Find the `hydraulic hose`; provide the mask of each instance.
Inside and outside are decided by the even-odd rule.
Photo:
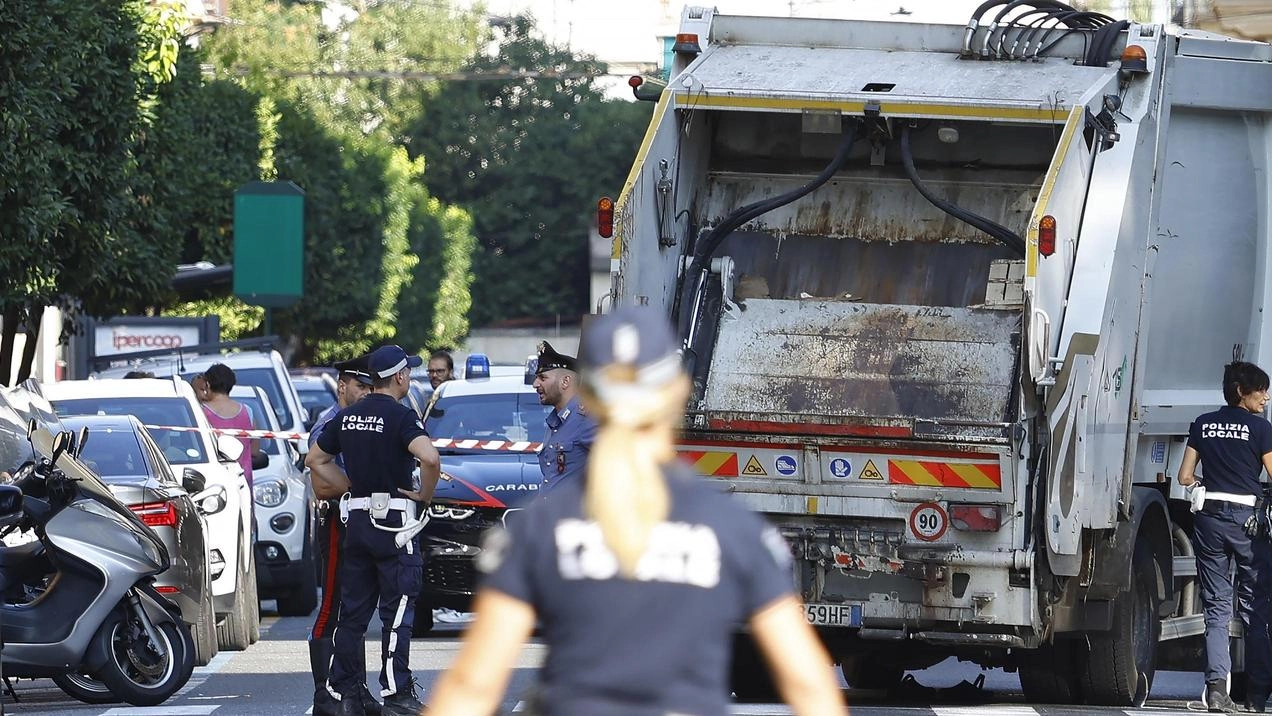
[[[907,176],[918,191],[932,204],[946,213],[990,235],[1021,256],[1025,255],[1026,249],[1024,240],[1014,232],[997,223],[963,209],[935,195],[920,179],[916,170],[910,143],[910,126],[903,126],[900,141],[902,161]]]
[[[1118,35],[1129,27],[1130,23],[1126,20],[1122,20],[1104,25],[1097,30],[1091,49],[1086,58],[1084,64],[1088,66],[1107,67],[1108,63],[1109,53]]]
[[[853,121],[850,125],[836,153],[830,162],[820,173],[807,183],[789,192],[744,206],[731,213],[699,240],[691,264],[682,277],[682,296],[689,294],[687,303],[681,300],[678,313],[681,336],[687,337],[693,325],[684,325],[695,321],[693,307],[700,302],[707,286],[704,274],[715,251],[728,235],[747,222],[761,215],[801,198],[827,182],[846,162],[857,137],[858,122]]]

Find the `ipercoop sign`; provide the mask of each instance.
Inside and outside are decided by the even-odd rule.
[[[198,326],[147,326],[125,325],[98,325],[95,330],[95,353],[99,356],[114,355],[142,351],[179,348],[183,346],[197,345],[201,337]]]

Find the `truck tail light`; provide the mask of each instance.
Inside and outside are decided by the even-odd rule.
[[[172,502],[154,502],[131,505],[130,509],[149,527],[176,527],[178,522],[177,510]]]
[[[1040,221],[1038,232],[1038,249],[1040,254],[1045,257],[1051,256],[1055,252],[1056,244],[1056,221],[1054,217],[1050,215],[1044,215]]]
[[[975,532],[996,532],[1000,529],[1001,521],[1001,507],[997,505],[951,504],[948,510],[951,524],[957,530]]]
[[[602,197],[597,204],[597,222],[599,235],[604,238],[611,238],[613,234],[614,204],[613,200],[608,197]]]

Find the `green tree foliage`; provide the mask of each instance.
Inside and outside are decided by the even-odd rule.
[[[652,111],[648,104],[605,100],[592,79],[604,69],[594,59],[551,46],[534,35],[530,17],[513,18],[494,55],[479,55],[464,68],[470,72],[521,71],[549,76],[501,81],[457,81],[444,83],[408,131],[411,151],[429,158],[425,182],[438,198],[461,205],[472,214],[480,249],[474,257],[472,325],[483,325],[513,317],[577,316],[588,311],[589,275],[588,237],[593,225],[596,200],[604,194],[617,195]]]
[[[431,198],[422,183],[423,159],[412,160],[393,139],[423,99],[419,86],[398,79],[332,77],[334,70],[452,70],[472,49],[476,36],[474,17],[449,10],[443,5],[400,0],[387,0],[362,7],[362,14],[347,16],[335,30],[323,24],[318,6],[244,0],[233,6],[237,24],[208,38],[206,46],[218,77],[233,80],[277,105],[261,119],[273,119],[276,142],[260,152],[282,180],[291,180],[306,190],[306,297],[293,307],[275,313],[274,330],[290,337],[294,360],[324,362],[363,351],[374,344],[396,340],[410,350],[425,348],[444,325],[447,337],[466,332],[468,271],[466,254],[472,242],[465,213]],[[449,257],[437,266],[433,255]],[[429,257],[422,268],[417,256]]]
[[[37,7],[14,0],[0,0],[0,179],[0,304],[5,328],[0,343],[0,380],[8,377],[16,325],[53,304],[102,316],[152,304],[167,284],[175,252],[162,239],[140,233],[138,213],[146,213],[144,199],[134,192],[139,169],[134,151],[140,134],[148,127],[156,90],[172,76],[175,26],[170,6],[148,6],[139,0],[48,0]],[[29,367],[35,343],[31,334],[22,363]]]

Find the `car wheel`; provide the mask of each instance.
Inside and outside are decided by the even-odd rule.
[[[250,639],[250,643],[256,643],[260,638],[260,601],[254,555],[249,557],[249,572],[246,578],[250,597],[248,604],[250,611],[250,618],[248,624]]]
[[[317,607],[318,599],[317,571],[312,544],[312,535],[307,527],[304,543],[304,550],[299,572],[299,581],[287,595],[278,597],[277,602],[279,616],[308,616]]]
[[[259,609],[254,564],[245,577],[240,576],[239,588],[236,595],[233,609],[217,627],[217,636],[219,649],[239,652],[246,649],[253,643],[251,622],[254,618],[258,619]]]
[[[202,666],[207,665],[218,652],[218,641],[216,629],[216,617],[211,592],[210,585],[205,588],[203,601],[197,621],[192,631],[195,641],[195,660],[197,665]]]

